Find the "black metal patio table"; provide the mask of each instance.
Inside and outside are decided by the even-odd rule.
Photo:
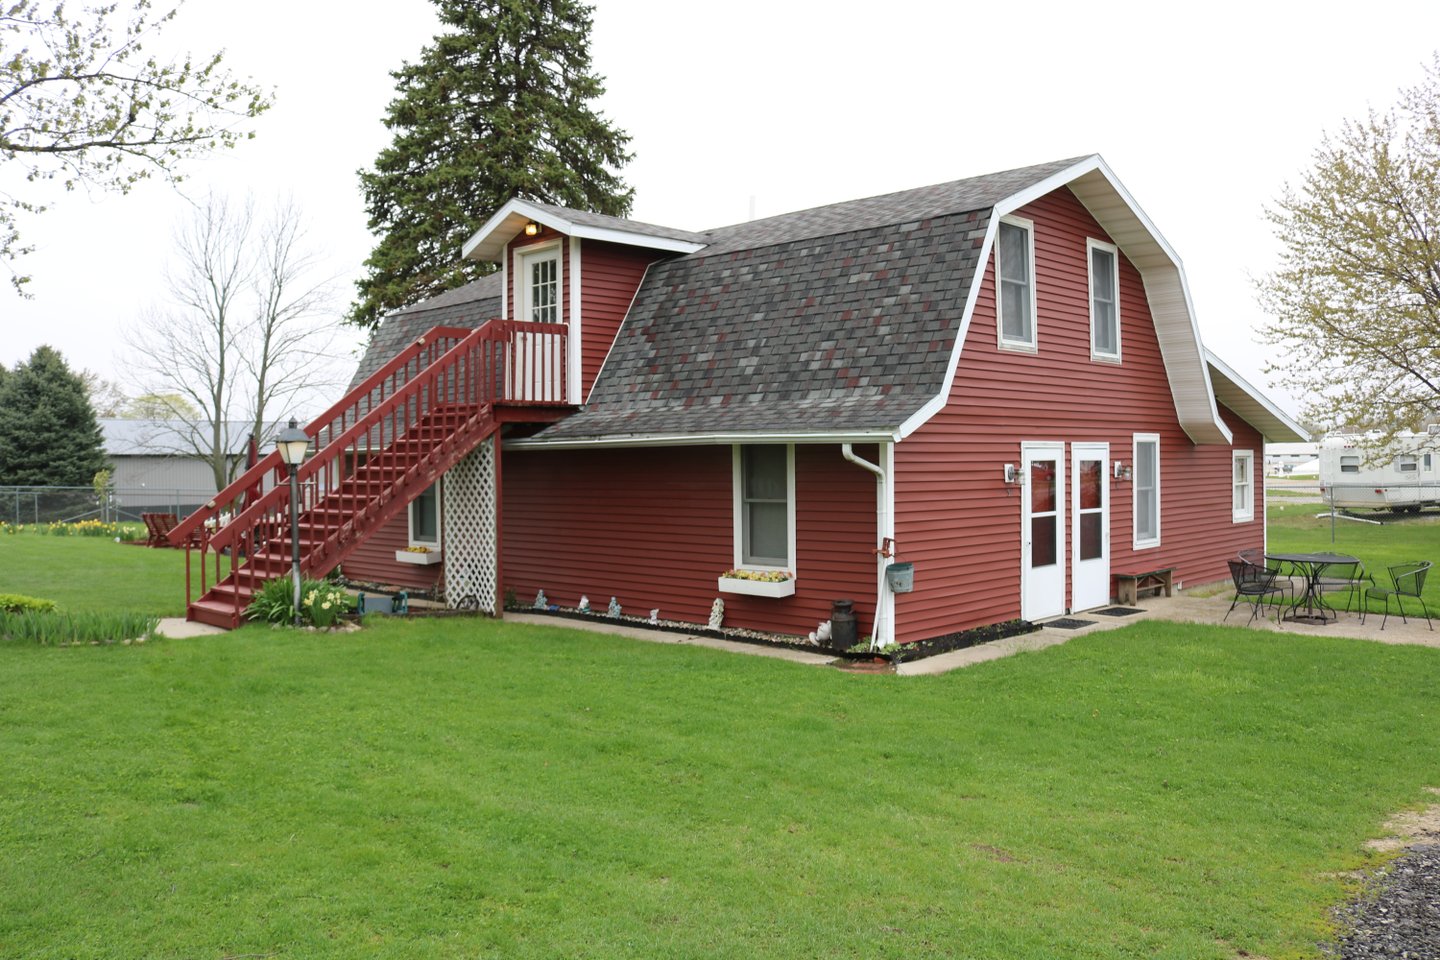
[[[1352,556],[1330,553],[1265,553],[1265,560],[1290,564],[1297,574],[1304,578],[1305,588],[1302,594],[1297,595],[1284,619],[1296,622],[1315,624],[1327,624],[1331,619],[1326,610],[1338,620],[1338,611],[1324,602],[1323,595],[1319,589],[1319,582],[1324,570],[1330,565],[1360,563],[1359,559]]]

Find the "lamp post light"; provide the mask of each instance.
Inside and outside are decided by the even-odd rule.
[[[290,418],[287,430],[281,431],[275,440],[276,449],[283,463],[288,467],[290,490],[290,529],[293,589],[293,622],[297,627],[300,623],[301,588],[300,551],[298,537],[298,501],[299,493],[297,471],[308,450],[309,438],[305,432],[299,429],[296,419]]]

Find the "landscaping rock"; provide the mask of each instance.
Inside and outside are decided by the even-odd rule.
[[[1422,843],[1413,846],[1382,873],[1366,896],[1339,911],[1339,920],[1349,931],[1326,953],[1344,960],[1365,960],[1369,958],[1405,958],[1409,960],[1440,960],[1440,843]]]

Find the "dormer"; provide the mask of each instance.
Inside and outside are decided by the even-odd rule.
[[[502,274],[501,316],[510,320],[569,324],[568,392],[572,404],[583,405],[649,265],[657,261],[700,251],[707,239],[699,234],[515,198],[494,214],[462,247],[465,258],[500,263]]]

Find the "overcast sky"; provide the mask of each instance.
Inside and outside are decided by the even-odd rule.
[[[1440,39],[1440,3],[1171,4],[1067,3],[795,3],[749,0],[704,5],[597,0],[592,55],[608,86],[600,108],[632,136],[635,159],[623,173],[636,190],[636,219],[696,230],[772,214],[1093,152],[1101,153],[1184,261],[1205,344],[1258,386],[1268,386],[1254,331],[1264,325],[1249,279],[1269,269],[1276,248],[1262,209],[1306,166],[1322,132],[1372,107],[1388,108],[1400,87],[1416,84]],[[190,167],[185,191],[193,199],[210,191],[265,202],[293,195],[340,283],[337,323],[371,245],[356,176],[389,139],[380,119],[394,87],[388,72],[416,56],[438,26],[429,0],[336,4],[299,0],[188,0],[165,41],[199,53],[223,46],[230,68],[276,90],[276,108],[256,122],[257,139]],[[124,380],[118,331],[160,301],[173,228],[186,213],[187,199],[156,183],[124,197],[78,193],[59,197],[52,212],[25,221],[27,238],[41,247],[21,265],[35,277],[28,302],[0,288],[0,363],[10,366],[43,342],[56,346],[74,365]],[[1294,413],[1298,400],[1276,390],[1272,396]],[[346,333],[344,353],[357,349],[359,335]]]

